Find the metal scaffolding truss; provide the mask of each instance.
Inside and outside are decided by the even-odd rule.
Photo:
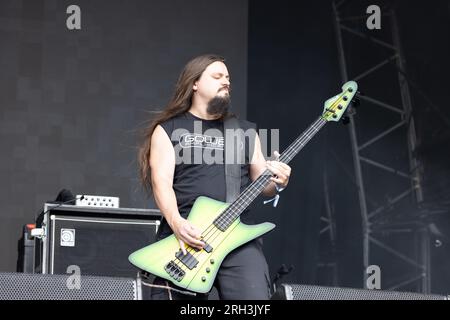
[[[324,284],[336,286],[339,285],[337,256],[336,255],[336,226],[334,214],[334,209],[332,205],[329,189],[329,184],[328,179],[327,168],[325,167],[323,176],[323,180],[325,207],[324,214],[320,217],[321,223],[321,227],[319,235],[320,241],[322,243],[327,243],[326,248],[321,248],[320,253],[319,260],[317,264],[318,268],[323,270],[327,274],[330,279]]]
[[[389,81],[399,82],[401,105],[397,106],[384,102],[381,98],[365,95],[360,97],[364,102],[377,107],[384,117],[390,117],[396,120],[395,124],[386,129],[380,128],[380,133],[363,142],[360,136],[361,130],[364,130],[364,124],[358,124],[359,131],[356,130],[354,119],[354,109],[349,110],[350,122],[348,126],[352,148],[352,152],[356,186],[358,191],[359,205],[362,220],[363,242],[363,284],[365,288],[367,276],[366,271],[372,262],[374,246],[396,260],[392,264],[399,259],[409,266],[402,276],[391,279],[391,283],[387,290],[403,288],[407,285],[414,285],[417,291],[429,294],[430,286],[430,272],[429,235],[426,226],[418,219],[410,219],[407,223],[390,220],[390,215],[401,202],[408,201],[415,207],[423,200],[421,184],[421,167],[419,162],[413,154],[417,144],[415,127],[411,109],[411,100],[408,83],[404,75],[405,66],[394,9],[382,10],[383,28],[390,28],[390,39],[382,39],[371,36],[375,34],[366,28],[366,20],[368,16],[365,11],[359,16],[348,16],[348,10],[344,9],[351,1],[333,1],[333,10],[341,75],[343,82],[350,80],[359,81],[371,75],[382,68],[394,68],[396,79],[388,79],[380,86],[387,86]],[[387,57],[381,61],[370,61],[371,57],[364,57],[364,63],[368,64],[367,70],[350,77],[345,54],[350,52],[351,48],[344,48],[346,37],[351,37],[352,43],[358,43],[362,45],[366,42],[387,49]],[[385,160],[382,162],[370,156],[363,155],[363,151],[374,150],[374,144],[383,140],[392,139],[392,133],[404,132],[404,145],[407,149],[408,159],[404,165],[404,169],[400,171],[398,164],[394,165]],[[400,179],[407,180],[407,187],[403,190],[398,190],[396,194],[389,195],[383,204],[373,205],[365,184],[365,174],[370,170],[381,170],[390,174],[383,175],[389,178],[384,182],[388,185],[395,180]],[[407,235],[411,240],[411,244],[415,248],[397,248],[390,243],[389,237],[396,234]],[[371,93],[370,87],[360,88],[364,93]],[[359,27],[352,27],[358,21]],[[380,266],[383,279],[383,267]],[[383,223],[379,223],[381,215]]]

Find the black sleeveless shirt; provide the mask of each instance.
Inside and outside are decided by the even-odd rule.
[[[176,165],[174,173],[173,186],[177,201],[178,209],[182,217],[186,219],[197,197],[205,196],[225,202],[226,198],[225,170],[224,161],[224,129],[223,120],[205,120],[197,117],[189,112],[185,113],[170,119],[161,124],[171,141],[174,148]],[[251,182],[249,174],[250,150],[246,146],[245,155],[245,164],[241,164],[241,193]],[[159,239],[169,235],[173,232],[163,218],[158,234]],[[239,125],[244,131],[256,127],[253,123],[239,119]],[[245,221],[248,212],[244,212],[241,216]]]

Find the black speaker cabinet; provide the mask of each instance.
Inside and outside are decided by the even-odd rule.
[[[59,275],[39,274],[17,273],[0,273],[0,300],[141,300],[141,284],[139,279],[90,276],[80,276],[78,280],[73,281],[73,275]]]
[[[33,263],[34,253],[34,241],[31,236],[31,229],[34,227],[31,225],[25,225],[23,228],[22,238],[18,241],[18,257],[16,269],[17,272],[32,273],[34,267]]]
[[[402,292],[382,290],[372,290],[352,288],[329,287],[308,285],[290,284],[282,284],[271,298],[273,300],[448,300],[446,296],[441,295],[423,294],[407,292]]]
[[[136,278],[137,270],[127,259],[130,253],[154,242],[161,217],[159,210],[130,209],[118,208],[103,208],[83,207],[68,205],[45,204],[43,213],[37,223],[37,229],[34,233],[42,233],[36,238],[35,249],[35,273],[52,274],[64,274],[71,273],[77,270],[83,275],[89,275]]]

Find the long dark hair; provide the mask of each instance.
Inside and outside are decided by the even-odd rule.
[[[189,110],[192,103],[193,89],[194,83],[199,79],[206,68],[212,63],[218,61],[225,62],[224,58],[218,55],[211,54],[207,54],[196,57],[188,62],[183,69],[177,81],[173,95],[164,110],[157,115],[150,124],[143,132],[143,142],[139,149],[138,156],[140,178],[142,184],[147,191],[151,191],[151,173],[150,164],[151,138],[156,126],[168,120]]]

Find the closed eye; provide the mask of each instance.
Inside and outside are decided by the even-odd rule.
[[[216,73],[212,74],[213,78],[218,79],[222,78],[224,75],[225,74],[219,73]],[[228,79],[229,82],[230,80],[230,76],[228,75],[224,76]]]

